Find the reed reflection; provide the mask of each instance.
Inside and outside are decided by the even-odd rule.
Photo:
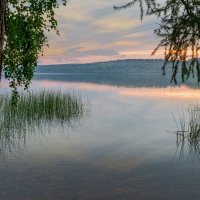
[[[200,161],[200,105],[198,104],[192,104],[188,106],[187,110],[182,110],[181,114],[180,112],[179,114],[179,118],[177,119],[173,116],[177,127],[177,131],[175,132],[176,136],[176,140],[177,152],[179,152],[179,156],[182,160],[186,158],[194,164],[195,161]]]
[[[12,101],[12,97],[8,94],[0,95],[0,113],[1,111],[0,120],[0,153],[4,153],[7,151],[12,151],[13,149],[20,148],[20,146],[26,143],[26,137],[28,133],[37,133],[35,132],[43,133],[49,131],[54,128],[59,126],[63,132],[66,127],[72,127],[76,126],[81,119],[85,116],[86,108],[85,104],[82,102],[81,98],[76,95],[69,94],[58,91],[53,91],[43,90],[43,91],[24,93],[20,94],[19,98],[16,105],[13,105]]]

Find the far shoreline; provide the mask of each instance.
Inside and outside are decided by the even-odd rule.
[[[57,63],[53,64],[39,64],[36,66],[55,66],[53,65],[57,66],[60,65],[58,66],[67,65],[82,65],[93,64],[97,64],[110,63],[119,62],[134,61],[155,61],[157,62],[162,61],[163,63],[164,59],[154,59],[144,58],[142,59],[120,59],[105,61],[88,62],[82,63],[76,62],[78,63],[64,63],[60,64],[60,63],[55,64]]]

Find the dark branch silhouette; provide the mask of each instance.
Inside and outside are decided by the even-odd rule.
[[[141,20],[144,16],[155,15],[159,18],[160,22],[159,27],[154,31],[156,35],[160,38],[160,42],[153,51],[152,54],[153,56],[160,48],[164,48],[164,57],[165,61],[163,67],[163,71],[165,74],[165,69],[168,63],[172,63],[172,76],[171,81],[176,82],[176,76],[180,69],[182,80],[183,82],[189,78],[190,76],[197,77],[198,82],[200,82],[200,63],[199,59],[200,45],[200,1],[194,0],[190,1],[180,0],[175,1],[171,0],[166,1],[160,5],[156,0],[135,0],[121,6],[114,6],[115,9],[121,9],[125,8],[139,4],[141,12]]]

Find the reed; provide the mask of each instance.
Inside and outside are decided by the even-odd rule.
[[[177,139],[176,144],[178,149],[180,149],[180,154],[181,158],[184,154],[184,151],[188,151],[188,156],[194,160],[194,159],[198,159],[199,161],[200,155],[200,106],[197,104],[190,104],[185,112],[183,110],[181,114],[179,112],[179,120],[176,120],[174,116],[173,117],[175,121],[177,127],[177,131],[175,132],[177,136]]]
[[[50,91],[45,90],[41,91],[31,92],[25,93],[21,93],[18,100],[16,105],[13,105],[12,101],[12,97],[8,94],[4,94],[0,95],[0,150],[7,148],[9,146],[14,146],[25,139],[27,132],[33,133],[37,130],[42,131],[48,130],[56,126],[66,127],[73,126],[74,122],[78,120],[84,116],[85,108],[84,104],[81,100],[80,96],[72,94],[64,93],[60,91]]]

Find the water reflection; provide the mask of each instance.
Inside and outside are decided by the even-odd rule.
[[[39,91],[20,94],[17,104],[15,105],[12,104],[12,97],[8,94],[0,94],[0,110],[1,114],[0,119],[0,153],[4,153],[6,151],[12,151],[12,149],[18,149],[22,145],[26,143],[26,137],[28,133],[34,133],[38,132],[42,133],[47,132],[51,132],[51,128],[52,129],[59,126],[63,130],[67,127],[72,127],[76,126],[78,121],[85,116],[86,108],[80,97],[81,96],[61,92],[59,91],[53,91],[43,90]]]
[[[71,82],[42,80],[33,82],[32,88],[43,89],[45,88],[51,91],[59,90],[71,92],[74,91],[81,95],[81,102],[87,102],[88,98],[92,108],[83,126],[67,131],[68,135],[62,134],[59,128],[55,130],[53,125],[50,123],[50,131],[55,131],[54,133],[42,135],[36,128],[35,134],[25,134],[25,141],[20,141],[27,144],[20,152],[14,153],[13,152],[5,154],[6,161],[4,166],[0,166],[0,188],[4,193],[2,196],[0,191],[0,199],[5,200],[11,199],[16,200],[66,199],[133,199],[147,200],[148,199],[184,199],[185,195],[189,199],[199,195],[198,187],[199,179],[199,168],[195,168],[194,174],[188,172],[188,165],[170,165],[171,158],[176,149],[174,134],[166,133],[166,130],[176,130],[174,122],[170,114],[170,110],[174,110],[179,106],[199,98],[197,90],[188,87],[164,88],[156,88],[134,87],[130,88],[86,83],[73,83]],[[182,193],[183,189],[186,193]]]

